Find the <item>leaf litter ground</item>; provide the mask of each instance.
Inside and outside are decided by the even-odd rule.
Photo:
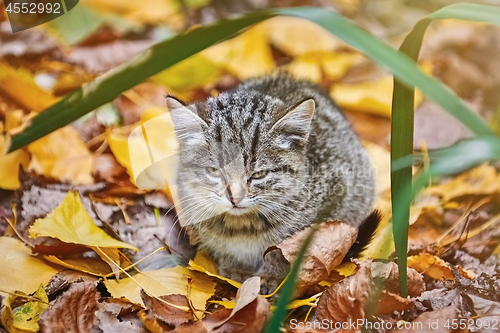
[[[98,111],[16,152],[6,155],[9,137],[22,130],[30,118],[69,91],[117,65],[185,24],[182,11],[170,2],[146,1],[140,12],[131,1],[86,1],[81,6],[103,23],[99,26],[82,28],[80,36],[72,36],[53,25],[50,32],[42,28],[19,33],[14,39],[5,30],[5,17],[0,22],[0,126],[4,135],[0,136],[0,256],[0,290],[3,295],[1,323],[9,332],[37,331],[50,332],[168,332],[260,332],[273,311],[273,303],[258,294],[256,278],[242,284],[219,277],[208,256],[194,253],[185,234],[176,226],[170,191],[148,192],[135,187],[126,138],[133,128],[167,111],[163,101],[166,92],[187,100],[200,99],[232,88],[239,80],[283,66],[296,75],[321,84],[343,107],[378,168],[378,208],[385,216],[376,239],[364,255],[365,260],[340,264],[349,246],[338,241],[355,237],[346,225],[336,222],[324,223],[306,258],[285,328],[294,332],[324,332],[316,324],[324,320],[340,323],[365,319],[372,323],[436,323],[438,331],[451,332],[465,331],[445,324],[465,321],[470,332],[495,332],[494,323],[500,319],[499,217],[499,166],[486,164],[463,175],[432,184],[417,199],[412,209],[408,269],[410,298],[399,297],[399,282],[392,252],[388,144],[391,88],[390,77],[361,55],[308,22],[285,18],[272,19],[232,40],[220,44],[161,73],[124,94]],[[446,20],[432,29],[425,40],[421,66],[452,88],[480,114],[498,127],[494,112],[499,104],[500,66],[496,60],[498,28]],[[417,98],[415,149],[424,151],[447,146],[471,134],[433,103]],[[396,1],[386,1],[403,19],[385,17],[383,12],[360,6],[360,1],[337,1],[335,7],[392,44],[429,5],[405,6]],[[297,233],[274,249],[287,260],[293,260],[303,235]],[[62,217],[64,227],[51,224],[41,233],[40,221],[53,221],[55,215]],[[81,200],[76,210],[64,210],[64,200],[75,202],[76,192]],[[118,21],[108,16],[118,9],[125,15]],[[85,219],[90,230],[77,234]],[[292,325],[294,319],[304,323],[304,329]],[[203,18],[202,6],[191,9]]]

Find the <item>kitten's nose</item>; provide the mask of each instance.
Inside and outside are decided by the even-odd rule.
[[[228,184],[227,189],[231,203],[235,206],[239,204],[242,201],[246,194],[246,188],[240,185],[232,184],[234,185],[229,186]]]

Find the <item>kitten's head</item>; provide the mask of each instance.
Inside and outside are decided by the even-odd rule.
[[[178,185],[181,202],[179,216],[182,224],[193,224],[221,214],[236,216],[257,213],[267,216],[293,214],[293,204],[301,187],[304,170],[305,152],[310,130],[311,119],[314,111],[314,101],[309,99],[292,106],[286,106],[281,100],[252,91],[237,91],[228,93],[223,93],[202,103],[191,105],[186,105],[171,97],[167,98],[167,104],[171,114],[179,144],[180,165],[178,173]]]

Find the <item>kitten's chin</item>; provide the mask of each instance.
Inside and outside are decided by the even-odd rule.
[[[247,214],[251,212],[252,211],[250,208],[244,207],[246,208],[238,207],[233,207],[227,211],[227,215],[228,214],[235,216],[239,216]]]

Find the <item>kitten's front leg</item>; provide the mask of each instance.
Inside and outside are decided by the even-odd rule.
[[[238,282],[243,282],[247,279],[255,275],[255,271],[251,270],[247,270],[236,267],[233,265],[229,265],[225,263],[219,263],[218,268],[218,273],[222,276]]]
[[[287,275],[290,269],[290,264],[283,256],[279,250],[273,250],[266,254],[264,257],[263,263],[261,267],[255,275],[261,277],[261,286],[260,293],[263,295],[268,295],[274,292],[279,285]]]

